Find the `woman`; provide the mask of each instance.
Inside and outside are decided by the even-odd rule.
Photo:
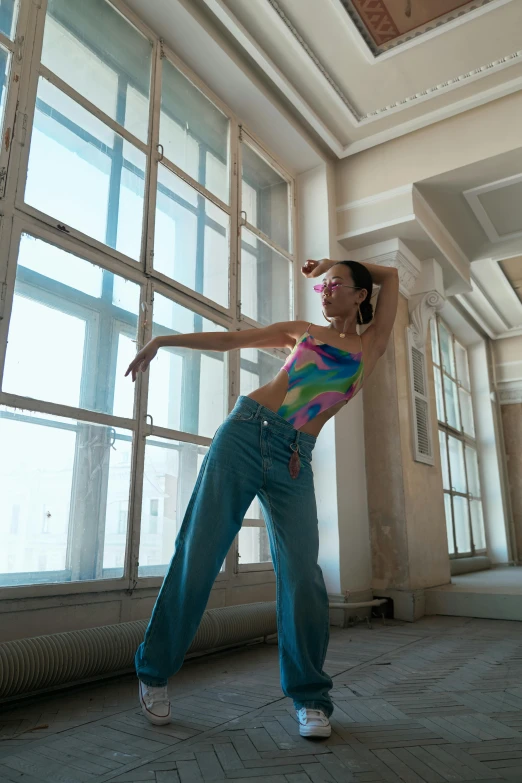
[[[221,351],[243,348],[294,348],[274,380],[247,396],[240,396],[232,412],[218,429],[203,462],[175,544],[175,551],[135,659],[141,707],[149,721],[159,726],[172,720],[167,690],[167,679],[179,670],[200,623],[217,574],[255,496],[259,498],[267,528],[276,578],[279,659],[283,694],[293,699],[302,736],[327,737],[331,732],[329,717],[334,709],[329,693],[334,683],[323,669],[329,638],[329,601],[319,561],[318,524],[311,461],[316,438],[324,424],[358,392],[385,350],[395,318],[398,296],[398,270],[370,264],[327,260],[307,262],[301,269],[306,278],[325,277],[313,289],[319,293],[328,326],[316,326],[304,321],[282,322],[263,328],[223,333],[197,333],[155,338],[139,352],[127,370],[134,382],[139,371],[145,371],[161,345]],[[376,317],[360,338],[355,326],[370,323],[373,311],[371,300],[373,281],[381,287]]]

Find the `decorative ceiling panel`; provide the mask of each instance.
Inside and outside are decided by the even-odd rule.
[[[494,0],[440,0],[341,0],[342,4],[363,36],[373,53],[377,55],[430,31],[488,4]]]

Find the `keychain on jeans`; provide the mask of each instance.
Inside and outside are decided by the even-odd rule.
[[[289,462],[289,471],[292,478],[295,479],[298,477],[300,469],[300,465],[299,446],[297,442],[296,443],[289,445],[293,452]]]

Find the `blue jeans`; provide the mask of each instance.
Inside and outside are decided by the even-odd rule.
[[[321,568],[318,564],[319,536],[311,460],[316,437],[298,431],[285,419],[248,397],[240,395],[233,410],[218,429],[203,462],[176,541],[174,554],[156,601],[143,641],[136,652],[135,663],[138,678],[149,686],[163,686],[180,668],[197,631],[215,580],[253,499],[258,496],[266,524],[276,579],[278,641],[281,685],[284,694],[293,699],[295,708],[308,707],[321,709],[330,717],[334,707],[328,693],[334,685],[323,669],[329,638],[329,614],[328,597]],[[297,478],[293,479],[288,469],[293,446],[298,447],[301,465]]]

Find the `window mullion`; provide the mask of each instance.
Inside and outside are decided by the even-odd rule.
[[[241,237],[240,214],[242,207],[242,185],[241,126],[232,118],[230,124],[231,154],[231,248],[230,256],[231,264],[231,306],[236,328],[241,319]]]
[[[145,217],[142,239],[142,252],[141,257],[145,272],[150,275],[153,269],[154,246],[155,236],[155,222],[157,191],[158,173],[157,151],[159,143],[161,96],[162,56],[160,42],[155,37],[153,45],[153,54],[151,68],[151,84],[149,108],[149,118],[147,172],[146,179],[144,213]]]
[[[128,575],[130,594],[136,588],[138,578],[142,509],[146,440],[149,427],[147,419],[148,394],[150,373],[139,372],[136,380],[134,414],[136,422],[136,428],[131,461],[131,478],[129,490],[129,510],[126,549],[126,561],[124,574]],[[140,313],[138,322],[137,349],[141,349],[151,338],[152,331],[153,285],[150,277],[142,288],[140,300]]]
[[[7,152],[3,144],[0,159],[0,167],[7,166],[7,176],[5,185],[4,214],[8,208],[12,210],[18,198],[17,193],[24,190],[28,159],[28,141],[35,109],[38,78],[38,69],[41,53],[45,15],[47,0],[42,0],[40,8],[31,0],[20,0],[20,5],[16,36],[25,35],[21,62],[13,55],[12,83],[9,90],[4,121],[4,127],[12,128],[10,148]]]

